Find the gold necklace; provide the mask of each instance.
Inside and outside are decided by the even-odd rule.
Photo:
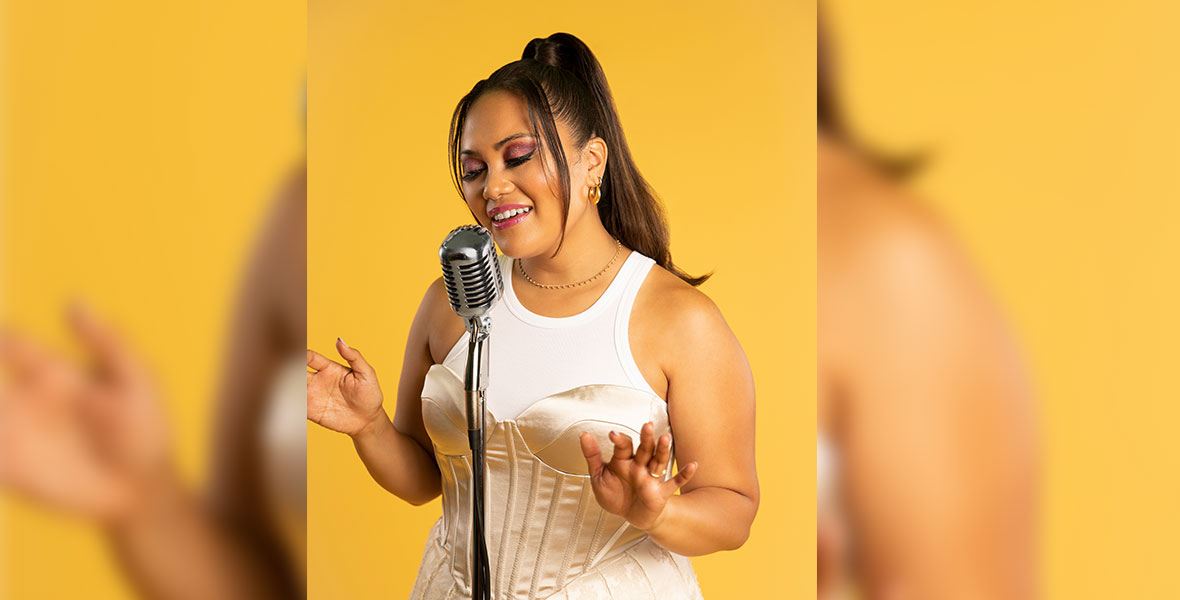
[[[621,251],[621,242],[616,239],[616,250],[612,258],[602,270],[588,279],[574,283],[558,285],[551,285],[539,283],[531,278],[524,269],[522,261],[518,259],[516,262],[523,277],[531,284],[537,287],[545,289],[560,289],[578,287],[593,282],[607,272],[616,261]]]

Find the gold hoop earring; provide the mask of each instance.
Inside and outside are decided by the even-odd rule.
[[[601,198],[601,179],[597,183],[590,187],[589,191],[588,196],[592,203],[596,205],[598,204]]]

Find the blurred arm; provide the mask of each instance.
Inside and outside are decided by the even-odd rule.
[[[175,476],[165,475],[150,483],[136,509],[107,528],[122,563],[138,588],[151,598],[287,598],[302,594],[304,584],[292,559],[298,553],[283,547],[264,485],[267,478],[261,456],[263,422],[271,390],[284,357],[299,356],[306,338],[306,173],[302,167],[290,176],[255,252],[239,293],[224,359],[215,424],[210,480],[204,499],[182,486]],[[284,459],[305,466],[305,456],[291,456]]]
[[[1034,598],[1036,453],[1031,394],[1006,325],[955,247],[938,229],[918,222],[890,224],[867,236],[841,282],[839,319],[821,320],[821,346],[831,346],[824,336],[843,340],[834,351],[839,390],[844,399],[836,427],[852,522],[853,546],[858,550],[869,597],[897,599],[980,598]]]

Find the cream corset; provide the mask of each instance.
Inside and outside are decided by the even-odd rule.
[[[607,435],[612,430],[628,434],[637,445],[641,426],[651,420],[657,436],[670,431],[665,401],[647,391],[619,385],[586,385],[539,399],[524,410],[516,419],[499,421],[489,412],[486,416],[486,529],[493,598],[574,597],[574,589],[591,597],[654,598],[659,590],[683,589],[699,595],[689,561],[660,547],[620,517],[602,510],[595,499],[578,438],[583,430],[591,433],[599,442],[608,460],[613,447]],[[469,596],[467,571],[470,539],[470,451],[468,447],[462,378],[446,366],[436,365],[429,370],[422,395],[422,413],[442,475],[443,516],[432,533],[412,598]]]

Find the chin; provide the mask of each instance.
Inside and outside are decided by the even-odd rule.
[[[527,251],[522,244],[516,242],[516,240],[505,240],[495,239],[501,254],[514,259],[528,258],[536,254]]]
[[[547,246],[533,236],[526,236],[509,234],[505,235],[493,230],[493,237],[501,253],[513,259],[519,259],[532,258],[546,253],[551,254],[556,242]]]

